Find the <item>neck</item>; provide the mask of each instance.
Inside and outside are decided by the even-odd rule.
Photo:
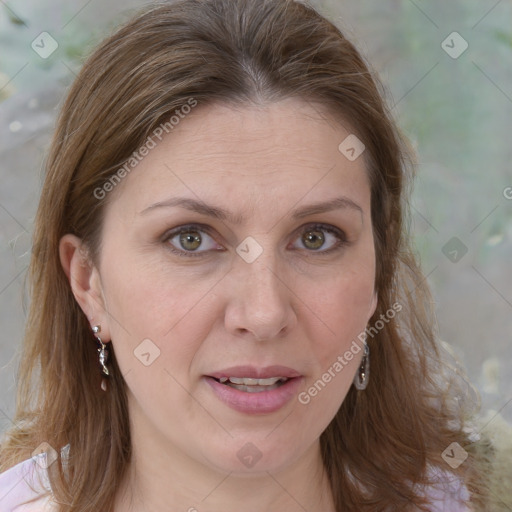
[[[272,473],[265,471],[251,473],[223,472],[191,458],[180,449],[136,424],[132,424],[132,460],[116,496],[114,512],[160,512],[164,510],[179,510],[185,512],[208,512],[220,510],[243,510],[247,512],[276,512],[284,510],[288,512],[331,512],[335,511],[329,482],[321,458],[319,439],[290,465],[278,472]]]

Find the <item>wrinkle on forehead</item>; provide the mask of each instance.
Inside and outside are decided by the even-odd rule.
[[[318,197],[306,197],[310,191],[319,185],[330,190],[339,188],[340,193],[349,196],[361,186],[361,176],[368,181],[363,159],[350,163],[338,150],[338,145],[349,133],[341,124],[329,122],[332,117],[328,113],[324,116],[305,102],[289,99],[263,108],[248,106],[242,109],[222,104],[200,105],[156,145],[124,181],[132,181],[131,201],[136,211],[140,211],[153,202],[186,192],[189,197],[209,198],[219,204],[243,203],[246,213],[255,214],[257,210],[279,213],[277,207],[287,202],[289,208],[304,198],[316,202]],[[128,183],[120,183],[119,188]]]

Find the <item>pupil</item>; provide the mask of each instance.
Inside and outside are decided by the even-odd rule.
[[[321,247],[323,245],[324,241],[324,235],[322,231],[309,231],[311,232],[307,232],[304,241],[305,241],[305,245],[313,249],[317,249]]]
[[[200,235],[196,232],[188,232],[188,233],[180,235],[180,242],[183,248],[190,250],[194,250],[198,248],[201,243],[201,239]]]

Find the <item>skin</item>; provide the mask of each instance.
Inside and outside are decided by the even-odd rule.
[[[191,511],[331,511],[335,509],[320,456],[319,438],[345,398],[361,360],[362,350],[305,406],[295,398],[276,412],[249,416],[221,403],[202,376],[236,365],[265,366],[279,364],[294,368],[303,375],[300,391],[308,390],[364,330],[378,303],[374,288],[375,258],[370,207],[370,187],[363,156],[350,162],[337,148],[351,132],[348,124],[333,121],[319,106],[294,98],[263,106],[199,105],[167,135],[109,195],[104,221],[99,266],[88,263],[81,240],[72,235],[63,236],[60,246],[61,261],[77,301],[93,325],[100,324],[102,341],[111,341],[127,385],[134,458],[116,499],[115,512],[176,510]],[[244,218],[240,225],[175,206],[141,212],[153,204],[175,196],[202,200]],[[199,257],[178,256],[168,248],[185,251],[178,238],[164,239],[171,229],[197,222],[211,228],[200,233]],[[292,210],[342,196],[351,200],[362,210],[346,207],[293,219]],[[319,250],[305,236],[317,222],[343,230],[349,243],[339,246],[337,237],[321,230]],[[147,367],[133,355],[138,345],[148,337],[160,349],[160,355]],[[247,236],[253,237],[264,251],[253,263],[247,263],[235,250]],[[261,459],[251,468],[243,466],[236,453],[249,442],[261,453]],[[96,350],[95,340],[91,336],[91,350]]]

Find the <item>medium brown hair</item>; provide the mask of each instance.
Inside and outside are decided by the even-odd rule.
[[[291,96],[324,105],[341,122],[346,119],[366,146],[364,156],[371,185],[371,208],[376,256],[376,289],[379,301],[371,326],[398,301],[404,309],[368,340],[371,356],[371,379],[365,392],[351,388],[337,414],[321,436],[321,448],[337,511],[406,510],[428,504],[422,497],[421,486],[429,486],[429,467],[449,469],[440,454],[454,441],[465,447],[473,455],[454,472],[470,489],[475,507],[480,501],[482,476],[464,427],[465,408],[451,405],[455,396],[463,396],[455,379],[447,379],[434,329],[435,325],[428,288],[411,250],[404,223],[413,157],[404,137],[400,134],[384,101],[385,91],[356,49],[337,28],[311,7],[291,0],[185,0],[152,5],[104,41],[85,62],[61,110],[46,166],[46,176],[35,224],[29,275],[31,302],[24,340],[17,400],[16,428],[11,430],[1,450],[1,470],[29,457],[33,449],[44,441],[57,448],[70,445],[66,472],[60,459],[49,468],[52,487],[62,512],[111,512],[117,490],[130,461],[131,443],[124,381],[113,353],[108,393],[100,392],[96,345],[87,319],[75,300],[59,259],[59,240],[68,232],[82,238],[94,265],[100,258],[102,223],[106,204],[114,194],[98,201],[95,193],[164,120],[193,97],[201,106],[215,102],[242,106],[250,104],[266,105]]]

